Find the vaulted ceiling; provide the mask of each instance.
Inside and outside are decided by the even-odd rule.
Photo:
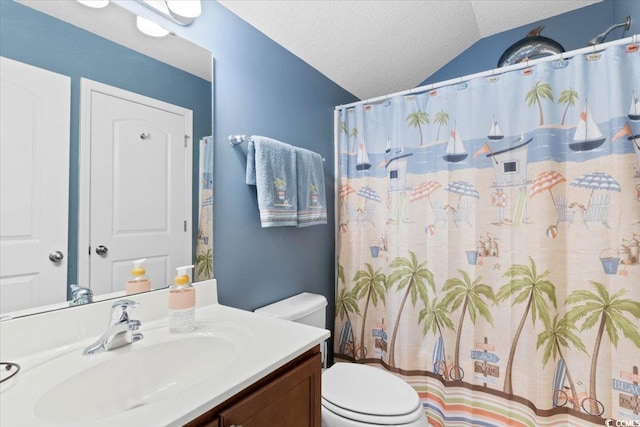
[[[602,0],[319,0],[219,0],[222,5],[322,73],[336,83],[362,100],[415,87],[470,46],[482,38],[596,3]]]

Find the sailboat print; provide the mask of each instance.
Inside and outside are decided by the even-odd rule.
[[[356,170],[360,171],[363,170],[368,170],[371,166],[367,151],[363,140],[362,139],[358,147],[358,151],[356,161]]]
[[[465,159],[468,155],[458,133],[457,134],[455,122],[454,123],[454,127],[450,134],[450,135],[446,149],[443,159],[448,162],[459,162]]]
[[[503,139],[504,136],[499,126],[497,121],[494,116],[492,121],[488,137],[488,139],[493,140],[498,140]]]
[[[640,102],[639,98],[635,95],[635,91],[632,92],[632,97],[631,104],[628,115],[629,119],[636,121],[636,120],[640,120]]]
[[[581,113],[579,121],[573,138],[574,142],[569,144],[570,148],[575,151],[588,151],[596,148],[603,144],[606,138],[604,136],[601,132],[597,124],[593,119],[588,109],[586,101],[585,102],[585,106]]]

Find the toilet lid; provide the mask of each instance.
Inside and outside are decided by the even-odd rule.
[[[404,381],[381,369],[359,364],[337,363],[322,373],[322,394],[323,404],[332,411],[353,419],[360,418],[357,414],[363,415],[367,418],[376,417],[396,417],[407,418],[404,416],[412,415],[420,405],[419,397],[416,391]]]

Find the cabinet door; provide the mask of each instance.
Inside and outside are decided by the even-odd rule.
[[[219,412],[221,427],[263,427],[267,426],[290,427],[320,427],[321,389],[321,355],[317,352],[314,356],[270,382],[225,410]]]

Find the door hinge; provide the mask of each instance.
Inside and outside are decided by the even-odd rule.
[[[187,148],[188,146],[188,140],[191,138],[187,135],[184,135],[184,147]]]
[[[187,222],[185,219],[184,224],[184,232],[187,232]]]

